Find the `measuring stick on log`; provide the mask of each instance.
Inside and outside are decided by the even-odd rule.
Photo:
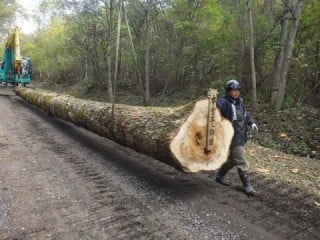
[[[208,106],[207,125],[207,130],[206,145],[205,150],[208,154],[211,150],[212,145],[213,146],[214,139],[215,125],[215,121],[214,116],[215,116],[214,112],[216,111],[216,103],[217,95],[218,93],[216,89],[210,89],[208,92]]]
[[[60,94],[52,92],[46,92],[42,90],[19,87],[15,91],[19,96],[56,117],[63,119],[130,148],[170,165],[184,172],[189,172],[210,171],[219,168],[226,160],[228,156],[230,143],[233,136],[233,129],[229,120],[222,118],[219,110],[214,108],[212,126],[209,128],[215,132],[210,132],[210,140],[212,137],[212,143],[207,144],[208,118],[208,99],[201,99],[185,105],[177,107],[149,107],[133,106],[121,104],[115,104],[115,111],[112,117],[112,104],[80,99],[64,94]],[[210,146],[210,151],[205,150]]]

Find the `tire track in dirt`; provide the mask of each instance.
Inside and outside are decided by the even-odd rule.
[[[86,226],[86,228],[91,225],[98,226],[105,231],[110,239],[144,239],[148,236],[152,236],[152,239],[185,239],[173,228],[160,222],[154,223],[152,219],[148,220],[148,216],[152,215],[137,199],[121,191],[117,182],[113,182],[107,175],[103,175],[100,169],[101,167],[100,163],[96,163],[90,159],[84,159],[77,153],[73,152],[72,147],[67,143],[59,142],[59,137],[52,136],[51,131],[44,125],[39,120],[31,118],[32,119],[25,119],[25,129],[17,134],[22,137],[22,144],[29,145],[34,143],[41,142],[45,147],[47,152],[53,152],[67,161],[78,175],[77,177],[88,191],[82,201],[85,203],[89,213],[88,219],[79,223],[77,216],[69,215],[67,222],[71,227],[74,224]],[[61,237],[64,233],[65,229],[54,233],[53,237]],[[33,232],[28,232],[29,237],[43,230],[40,229]],[[32,132],[33,140],[28,139],[29,132]],[[60,205],[67,205],[67,202],[61,202]],[[43,114],[38,112],[36,114]]]
[[[46,150],[46,146],[38,141],[43,139],[32,134],[32,129],[26,121],[23,110],[13,105],[8,104],[10,108],[2,108],[2,113],[6,120],[2,122],[1,126],[4,130],[5,141],[9,143],[6,149],[1,151],[2,161],[8,161],[7,174],[1,183],[8,187],[8,190],[1,195],[1,200],[7,204],[8,211],[5,217],[1,211],[1,217],[7,220],[6,224],[0,227],[0,239],[77,239],[81,238],[100,239],[109,235],[101,233],[101,228],[96,225],[92,225],[89,231],[82,230],[88,226],[79,224],[75,225],[68,224],[72,221],[77,222],[79,219],[87,217],[86,211],[82,209],[79,212],[79,204],[73,204],[69,202],[76,201],[68,196],[58,196],[62,193],[69,194],[68,189],[62,189],[63,181],[56,181],[62,174],[57,171],[51,166],[45,166],[48,162],[47,158],[59,162],[59,158]],[[35,119],[32,123],[33,127],[41,123]],[[71,176],[63,180],[72,180]],[[7,101],[1,99],[2,103]]]

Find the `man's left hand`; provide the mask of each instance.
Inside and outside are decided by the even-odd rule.
[[[258,128],[256,124],[254,122],[251,126],[252,130],[254,131],[258,131]]]

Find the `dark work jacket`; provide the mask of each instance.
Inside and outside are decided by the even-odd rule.
[[[237,99],[233,99],[230,97],[226,95],[217,100],[217,106],[221,112],[222,116],[225,118],[229,119],[232,123],[234,130],[234,135],[232,140],[231,147],[243,146],[247,141],[247,125],[251,126],[254,122],[254,121],[247,112],[243,101],[242,98]]]

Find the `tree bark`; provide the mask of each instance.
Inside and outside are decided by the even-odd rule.
[[[112,36],[113,17],[114,7],[114,2],[113,0],[109,0],[109,7],[108,12],[109,10],[109,15],[106,16],[107,20],[107,27],[108,25],[107,34],[107,43],[106,41],[107,47],[107,74],[108,78],[107,81],[109,101],[112,102],[113,98],[113,92],[112,73],[112,61],[111,57],[112,53],[112,42],[111,44]],[[108,5],[106,1],[105,0],[105,6],[107,10]]]
[[[27,100],[28,102],[41,108],[52,115],[70,122],[89,130],[101,136],[105,137],[172,166],[184,172],[194,172],[214,170],[218,168],[225,162],[228,157],[230,144],[233,136],[233,127],[229,120],[222,118],[218,109],[213,108],[214,124],[213,142],[209,152],[205,150],[206,144],[209,100],[205,99],[199,100],[180,107],[145,107],[116,104],[114,114],[112,117],[112,104],[79,99],[69,95],[46,92],[40,90],[20,87],[22,88],[16,88],[16,94]]]
[[[275,110],[279,111],[283,103],[285,94],[285,87],[286,89],[289,68],[293,54],[294,44],[299,23],[301,16],[304,3],[304,0],[297,0],[295,5],[294,8],[294,14],[291,26],[288,33],[288,37],[284,55],[282,72],[281,73],[281,80],[279,84],[279,90],[276,103],[275,104]]]
[[[285,94],[285,90],[287,83],[287,77],[292,56],[294,47],[294,43],[299,23],[301,16],[304,3],[304,0],[285,0],[285,13],[281,31],[281,37],[280,41],[281,47],[278,53],[277,57],[275,61],[275,74],[273,83],[272,88],[271,103],[275,110],[279,111],[283,103]],[[292,16],[290,22],[289,19],[291,13]]]
[[[148,1],[146,7],[145,26],[145,101],[146,105],[149,105],[150,103],[150,19],[151,3],[152,2]]]
[[[252,80],[251,78],[252,86],[252,96],[253,100],[254,106],[256,109],[258,105],[257,101],[256,82],[256,78],[255,61],[254,54],[255,56],[254,49],[254,30],[253,26],[252,7],[252,0],[248,0],[247,4],[248,8],[249,16],[250,36],[250,58],[251,68],[251,72]]]
[[[130,27],[125,8],[124,4],[123,7],[123,11],[124,17],[126,24],[130,41],[131,45],[131,47],[135,64],[137,76],[139,81],[140,86],[144,100],[146,106],[147,105],[145,101],[145,92],[141,75],[140,71],[140,67],[139,66],[137,54],[135,48],[133,41],[133,40]]]
[[[287,39],[288,33],[289,16],[290,12],[289,11],[285,11],[283,18],[281,22],[281,28],[279,44],[278,49],[279,49],[275,60],[274,71],[274,76],[272,85],[271,100],[271,106],[275,106],[277,101],[277,99],[279,92],[279,87],[281,79],[281,74],[283,67],[283,63],[285,48],[285,44]]]

